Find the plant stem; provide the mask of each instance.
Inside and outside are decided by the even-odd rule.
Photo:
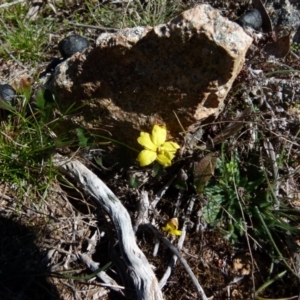
[[[284,271],[276,275],[274,278],[270,279],[266,282],[260,287],[258,289],[255,293],[255,297],[257,297],[260,292],[261,292],[270,285],[276,281],[276,280],[281,278],[286,274],[287,270]]]
[[[255,206],[255,208],[261,221],[274,248],[281,259],[288,269],[290,271],[299,279],[300,279],[299,277],[291,267],[283,256],[279,249],[278,248],[268,228],[263,219],[259,210],[257,206]]]

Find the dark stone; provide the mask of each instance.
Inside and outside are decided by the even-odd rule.
[[[64,58],[68,58],[78,52],[81,52],[86,49],[89,45],[89,43],[87,39],[78,35],[73,35],[65,38],[61,41],[59,42],[58,47],[61,54]]]
[[[239,24],[243,27],[250,27],[256,30],[260,29],[262,26],[262,17],[260,12],[256,9],[252,9],[238,19],[237,22]]]
[[[4,100],[5,101],[12,105],[13,103],[14,97],[15,99],[16,92],[12,86],[8,84],[0,84],[0,102]],[[1,107],[1,103],[0,105]]]
[[[48,73],[53,73],[53,72],[57,65],[58,65],[64,61],[66,59],[62,58],[54,58],[49,64],[46,69],[45,72]]]
[[[43,93],[44,98],[47,103],[52,103],[54,102],[54,98],[53,95],[49,89],[45,89],[44,94]]]
[[[65,61],[66,58],[60,57],[62,58],[54,58],[48,65],[45,70],[46,71],[41,72],[39,76],[39,78],[43,78],[44,77],[48,74],[52,74],[57,66],[64,61]]]

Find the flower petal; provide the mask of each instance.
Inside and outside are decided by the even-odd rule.
[[[178,228],[178,224],[179,226],[178,222],[178,218],[173,218],[169,220],[168,223],[169,224],[171,228],[177,230]]]
[[[162,230],[168,232],[174,229],[171,227],[169,223],[167,223],[165,227],[162,227]]]
[[[154,144],[153,143],[151,139],[150,134],[145,132],[141,132],[140,135],[140,136],[137,140],[139,144],[143,146],[145,149],[150,150],[156,152],[157,148],[158,147]]]
[[[182,235],[182,231],[180,230],[174,230],[170,231],[170,234],[178,236],[181,236]]]
[[[167,157],[170,161],[175,157],[175,152],[163,151],[159,150],[158,153],[158,155],[162,155]]]
[[[142,150],[138,156],[137,161],[139,161],[141,167],[146,166],[152,163],[157,157],[157,153],[149,150],[143,150],[143,152]]]
[[[153,143],[158,147],[162,145],[166,140],[167,135],[167,131],[165,126],[154,125],[152,132],[152,134],[151,138]]]
[[[177,143],[173,142],[166,142],[159,148],[162,150],[164,150],[169,152],[173,152],[175,153],[180,147]]]
[[[171,165],[171,160],[170,156],[171,157],[169,153],[167,152],[162,152],[164,153],[159,153],[156,158],[156,159],[159,163],[165,167],[167,167]]]
[[[165,227],[162,227],[162,230],[167,232],[171,234],[171,235],[175,235],[180,236],[182,233],[182,231],[176,229],[178,229],[178,218],[173,218],[171,219],[170,219],[167,223]]]

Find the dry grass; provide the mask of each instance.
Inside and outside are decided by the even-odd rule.
[[[189,166],[205,154],[194,147],[168,170],[133,167],[125,169],[114,167],[112,162],[119,159],[109,155],[110,147],[100,146],[107,151],[95,158],[87,148],[77,152],[80,142],[60,137],[53,138],[53,131],[62,118],[57,103],[46,104],[37,92],[40,86],[39,75],[54,57],[59,57],[57,43],[65,36],[71,33],[81,34],[93,42],[102,30],[84,27],[79,24],[111,28],[120,28],[139,25],[154,25],[165,22],[181,11],[203,1],[157,1],[103,2],[89,1],[60,1],[44,2],[35,15],[31,15],[33,6],[30,1],[0,9],[1,48],[0,53],[0,81],[14,83],[20,92],[18,109],[12,117],[2,116],[0,143],[2,171],[0,175],[0,269],[0,299],[122,299],[121,294],[102,286],[98,278],[85,279],[91,272],[75,254],[88,252],[92,259],[102,266],[114,260],[111,254],[112,249],[118,250],[115,232],[107,216],[71,182],[57,173],[51,162],[53,153],[58,151],[81,158],[113,190],[128,210],[134,221],[140,186],[154,194],[164,186],[179,169],[184,169],[189,179],[184,183],[177,181],[167,192],[159,203],[155,221],[161,227],[177,211],[181,223],[185,217],[188,203],[194,198],[195,203],[182,252],[207,294],[215,299],[226,299],[229,290],[232,299],[251,299],[253,288],[257,289],[269,280],[276,282],[260,291],[265,298],[280,298],[298,295],[298,280],[293,271],[299,274],[298,246],[299,214],[299,123],[299,76],[293,70],[299,68],[296,56],[288,56],[284,61],[287,72],[279,59],[269,63],[262,55],[251,57],[251,68],[262,70],[263,76],[252,76],[247,64],[232,88],[225,111],[214,122],[203,127],[204,134],[199,145],[218,153],[220,157],[215,175],[206,186],[203,197],[196,195],[193,186],[193,169]],[[196,299],[197,296],[183,267],[179,264],[175,268],[169,281],[163,290],[166,299]],[[139,245],[156,269],[157,278],[161,278],[171,256],[170,251],[161,246],[157,257],[152,256],[155,239],[149,232],[141,230],[136,234]],[[240,15],[247,7],[248,0],[238,4],[224,1],[210,1],[214,7],[219,7],[225,16]],[[106,272],[122,286],[122,281],[117,265],[113,264]],[[238,119],[237,112],[244,109],[250,98],[253,112],[243,120]],[[220,139],[229,123],[234,123],[237,118],[242,124],[224,139]],[[278,98],[278,82],[284,82],[285,89],[282,101]],[[34,83],[24,90],[24,76],[29,76]],[[255,212],[257,207],[267,225],[260,222]],[[273,82],[267,80],[269,72],[277,72]],[[215,217],[209,220],[205,215],[210,207]],[[279,280],[273,279],[285,270],[289,271]],[[261,92],[266,90],[265,101],[261,102]],[[206,230],[196,232],[195,224]],[[253,186],[257,179],[262,181]]]

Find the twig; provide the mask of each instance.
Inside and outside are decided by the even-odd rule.
[[[9,3],[7,3],[0,5],[0,8],[4,8],[14,5],[24,2],[26,2],[26,0],[16,0],[16,1]]]
[[[27,70],[29,69],[23,64],[13,55],[7,50],[9,49],[6,49],[6,47],[2,45],[3,50],[9,55],[12,59],[13,60],[20,66],[24,69]]]
[[[144,191],[141,191],[140,200],[138,206],[138,211],[134,226],[133,228],[135,233],[136,233],[140,224],[143,224],[147,222],[148,220],[149,205],[149,201],[148,192]]]
[[[242,113],[225,128],[223,129],[221,133],[216,136],[213,140],[213,145],[217,145],[223,142],[227,139],[235,134],[242,128],[244,124],[243,122],[245,118],[246,118],[250,115],[252,111],[252,107],[247,107]]]
[[[5,200],[12,200],[12,198],[8,196],[3,194],[0,192],[0,200],[4,199]]]
[[[182,256],[173,244],[156,229],[152,224],[148,223],[149,224],[145,224],[152,232],[152,233],[164,243],[165,243],[168,247],[178,258],[186,270],[192,281],[197,290],[197,291],[200,296],[202,300],[208,300],[207,296],[205,294],[203,289],[199,283],[198,280],[189,266],[187,262]]]
[[[102,26],[88,25],[86,24],[76,23],[69,21],[68,24],[78,27],[80,27],[94,29],[106,31],[110,31],[115,32],[119,31],[120,29],[115,28],[111,28]]]
[[[181,202],[182,194],[180,190],[179,189],[177,200],[175,206],[174,214],[172,215],[177,216],[179,215],[179,211],[180,207],[182,200]]]
[[[97,228],[97,229],[91,238],[86,238],[86,239],[88,243],[88,247],[87,245],[86,251],[89,253],[93,253],[95,252],[95,248],[97,243],[97,239],[99,240],[101,239],[100,234],[99,228]],[[98,236],[99,234],[99,238]]]
[[[117,283],[116,281],[106,274],[106,272],[102,271],[100,271],[96,276],[103,281],[106,285],[104,285],[108,287],[115,291],[119,292],[124,296],[125,296],[122,290],[120,289],[124,289],[124,287],[120,287]],[[77,257],[85,263],[89,269],[90,269],[94,272],[99,269],[99,263],[94,262],[87,254],[81,253],[76,253]]]
[[[270,285],[274,283],[277,279],[280,279],[286,274],[287,270],[286,270],[282,272],[281,273],[276,275],[275,277],[270,279],[257,289],[255,293],[255,297],[258,297],[259,292],[260,293]]]
[[[238,188],[235,181],[234,176],[232,176],[236,195],[240,209],[243,220],[243,226],[247,243],[250,255],[252,267],[251,272],[252,283],[252,287],[253,293],[255,290],[255,286],[254,267],[254,260],[252,252],[248,234],[248,226],[243,209],[241,202],[245,205],[245,203],[243,197],[241,193],[239,193]]]
[[[221,207],[228,215],[235,223],[236,221],[236,225],[239,226],[240,229],[245,232],[246,235],[246,233],[244,227],[241,225],[239,223],[233,216],[233,215],[229,213],[229,211],[225,209],[226,208],[221,205]],[[262,247],[257,240],[248,233],[247,232],[247,236],[251,238],[254,243],[259,247],[262,248]]]
[[[148,218],[149,210],[149,205],[150,207],[148,193],[147,191],[142,191],[140,196],[140,200],[138,206],[138,211],[134,227],[133,228],[135,233],[137,233],[137,232],[139,225],[148,223],[149,222]],[[158,239],[156,239],[154,248],[153,253],[153,257],[156,257],[159,247],[160,243]]]
[[[207,226],[207,224],[204,219],[203,214],[202,208],[201,210],[200,208],[197,212],[197,217],[196,232],[200,232],[199,231],[201,227],[201,231],[205,230]]]
[[[115,227],[118,238],[121,255],[127,267],[127,273],[122,275],[129,277],[130,278],[135,288],[137,299],[158,300],[162,300],[163,298],[162,293],[160,289],[155,275],[147,259],[144,254],[137,245],[129,214],[121,202],[107,186],[101,181],[99,177],[92,172],[80,162],[76,160],[71,161],[58,154],[56,154],[53,161],[55,166],[58,167],[61,172],[67,175],[80,184],[87,196],[91,196],[109,216]]]
[[[1,134],[3,135],[14,144],[17,146],[18,146],[22,148],[28,148],[28,146],[27,145],[23,145],[16,142],[9,136],[2,131],[0,131]]]
[[[190,222],[190,217],[193,211],[194,204],[196,199],[194,198],[196,197],[191,197],[189,201],[189,205],[187,209],[187,213],[186,213],[187,215],[185,221],[185,223]]]
[[[290,51],[290,54],[296,58],[296,59],[300,60],[300,58],[294,51]]]
[[[171,271],[175,265],[177,260],[177,257],[174,264],[171,262],[174,256],[173,256],[170,261],[167,269],[163,277],[160,281],[160,283],[159,283],[161,288],[164,286],[167,280],[171,274]],[[177,216],[178,214],[178,208],[180,207],[181,201],[181,196],[182,196],[180,192],[179,192],[177,200],[175,206],[175,208],[173,216]],[[156,257],[159,249],[160,244],[160,240],[158,239],[156,239],[153,252],[153,256]],[[165,280],[165,281],[162,285],[162,280],[163,282]],[[167,276],[165,279],[164,278],[166,276]],[[168,275],[165,274],[168,273]],[[181,250],[180,248],[179,250]]]
[[[179,239],[178,242],[177,247],[178,251],[181,251],[185,239],[186,233],[187,224],[190,222],[190,216],[194,206],[195,200],[194,198],[191,198],[189,204],[187,211],[187,216],[184,222],[182,229],[182,234]],[[171,259],[168,266],[166,271],[161,279],[159,283],[161,290],[167,282],[167,281],[170,276],[173,269],[176,264],[177,260],[177,256],[174,254]]]
[[[151,204],[150,208],[154,209],[162,197],[168,189],[175,179],[177,175],[176,173],[162,188],[155,196],[155,198]]]
[[[160,240],[159,239],[155,239],[155,244],[153,250],[153,255],[152,253],[153,257],[156,257],[159,249],[160,244]]]
[[[269,237],[270,241],[278,255],[281,259],[284,264],[288,269],[288,270],[292,272],[292,274],[296,276],[299,280],[300,277],[292,268],[288,263],[278,248],[264,220],[257,206],[255,206],[255,208],[259,217],[259,218],[265,229],[267,234]]]
[[[282,135],[278,134],[272,130],[270,129],[258,122],[249,121],[241,121],[241,123],[248,124],[254,124],[260,127],[261,127],[277,137],[295,146],[300,147],[300,144],[297,143],[290,140],[286,138]],[[233,121],[221,121],[217,122],[209,123],[202,125],[202,127],[208,126],[212,124],[216,125],[218,124],[222,124],[231,122]],[[280,121],[282,119],[278,117],[276,121]],[[236,123],[240,123],[240,121],[235,121]],[[299,71],[300,73],[300,70]]]
[[[277,196],[275,192],[274,191],[274,184],[271,183],[268,176],[267,175],[267,169],[264,164],[264,162],[261,158],[261,163],[263,168],[263,172],[264,172],[266,180],[267,183],[271,193],[273,197],[275,202],[274,205],[274,209],[277,210],[280,208],[280,201]],[[261,153],[261,157],[263,157],[262,154],[262,148],[260,151]],[[278,181],[278,179],[275,178],[273,179]],[[275,183],[276,185],[276,182]]]
[[[155,210],[156,205],[157,205],[161,198],[165,193],[175,179],[177,175],[177,174],[171,178],[162,188],[156,195],[154,200],[151,204],[151,206],[150,206],[152,210]],[[153,252],[153,256],[156,257],[159,249],[160,243],[159,239],[158,238],[155,242],[155,244]],[[180,193],[178,197],[174,214],[175,217],[177,214],[177,209],[180,205],[181,199]]]
[[[271,133],[278,137],[279,138],[295,146],[300,147],[300,144],[297,143],[290,140],[279,134],[277,134],[273,131],[268,129],[267,127],[266,130],[267,130]]]
[[[71,226],[73,226],[72,235],[72,243],[70,243],[69,248],[69,252],[66,257],[64,265],[63,264],[64,269],[68,269],[68,267],[70,259],[73,246],[73,242],[75,245],[76,240],[76,236],[78,221],[76,216],[74,210],[72,212],[74,217],[67,220],[71,223]]]
[[[13,60],[20,66],[24,69],[25,69],[21,74],[25,71],[28,71],[28,68],[23,64],[13,55],[12,55],[4,45],[3,41],[0,38],[0,42],[1,46],[3,49],[11,58]],[[5,23],[0,19],[1,23],[6,27]],[[1,5],[0,7],[1,9]]]
[[[274,183],[275,187],[276,205],[275,209],[277,209],[277,211],[280,207],[280,202],[277,197],[278,197],[279,193],[279,184],[280,186],[279,178],[278,165],[276,160],[276,156],[273,145],[272,144],[269,140],[270,139],[266,139],[264,142],[264,147],[271,161],[273,168]]]

